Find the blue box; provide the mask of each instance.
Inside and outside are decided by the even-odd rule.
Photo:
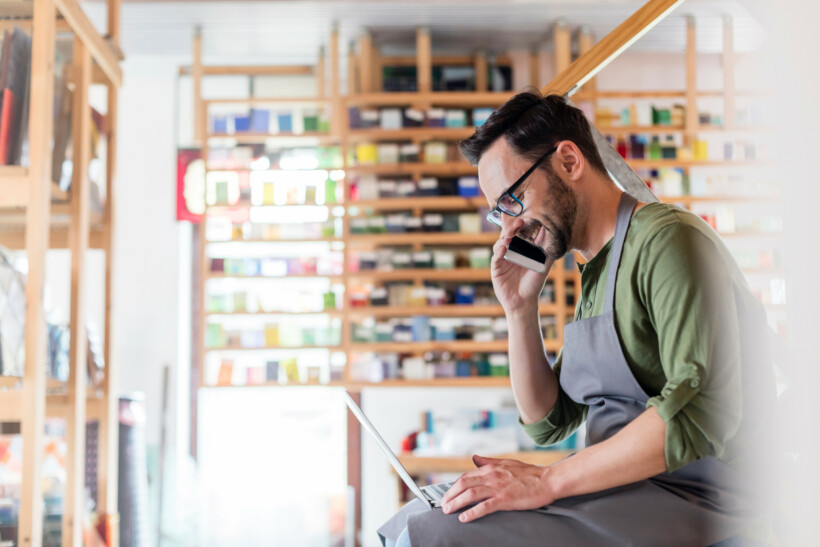
[[[212,133],[228,133],[228,116],[214,116],[212,120]]]
[[[292,115],[289,111],[288,113],[279,113],[277,117],[278,123],[278,129],[279,133],[293,133]]]
[[[473,119],[473,124],[476,128],[484,124],[493,112],[492,108],[481,107],[473,109],[472,115]]]
[[[459,177],[458,182],[458,186],[459,196],[466,197],[479,197],[479,190],[478,177],[468,176],[470,177]]]
[[[251,131],[257,133],[269,133],[270,117],[270,111],[266,109],[251,109],[250,118],[250,123]]]
[[[455,341],[455,333],[454,329],[450,328],[440,329],[442,328],[434,328],[434,335],[433,337],[435,341]]]
[[[456,288],[455,301],[456,304],[465,304],[470,305],[474,304],[475,288],[473,285],[460,285]]]
[[[430,341],[430,326],[428,317],[424,316],[414,316],[411,320],[412,337],[414,342],[426,342]]]
[[[471,362],[468,360],[462,360],[457,360],[456,367],[456,376],[461,377],[467,377],[471,376]]]
[[[234,129],[236,133],[243,132],[248,132],[250,129],[250,116],[240,116],[236,115],[238,116],[234,116]]]

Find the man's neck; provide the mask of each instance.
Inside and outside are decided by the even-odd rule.
[[[617,219],[618,206],[623,192],[612,183],[599,185],[592,195],[588,196],[585,218],[582,220],[583,225],[576,248],[586,261],[591,260],[614,235]]]

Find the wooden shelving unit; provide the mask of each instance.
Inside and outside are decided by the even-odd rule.
[[[0,243],[26,251],[29,265],[25,291],[26,296],[25,369],[22,379],[3,378],[4,390],[0,391],[0,415],[3,421],[20,421],[23,441],[23,463],[18,535],[20,545],[41,545],[43,541],[43,484],[41,478],[45,416],[65,418],[67,434],[66,477],[62,525],[62,545],[81,546],[85,516],[86,419],[99,421],[97,477],[98,489],[97,510],[114,536],[105,539],[112,545],[118,545],[117,489],[118,397],[116,391],[117,365],[112,359],[113,333],[111,327],[114,214],[114,179],[116,167],[117,98],[122,76],[119,46],[119,0],[108,0],[108,36],[99,36],[76,0],[35,0],[31,2],[13,2],[11,13],[4,7],[3,16],[13,16],[13,20],[0,19],[0,29],[17,25],[32,36],[28,131],[30,167],[0,166],[0,209],[4,209]],[[50,248],[65,248],[71,251],[70,367],[68,383],[56,383],[46,379],[44,287],[46,251]],[[73,113],[74,168],[70,196],[59,191],[51,182],[51,142],[53,133],[54,61],[57,30],[74,34],[72,69],[74,84]],[[102,248],[106,253],[105,300],[104,380],[98,385],[86,386],[86,340],[84,306],[85,251],[90,247]],[[108,94],[107,117],[106,200],[101,218],[93,219],[89,206],[89,176],[91,121],[89,91],[92,82],[106,85]],[[67,215],[68,222],[55,220],[55,215]],[[23,215],[21,220],[8,220],[16,215]],[[47,395],[53,389],[62,393]]]

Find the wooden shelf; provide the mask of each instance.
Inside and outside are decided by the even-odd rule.
[[[732,167],[763,167],[772,163],[759,160],[735,161],[737,160],[693,160],[671,159],[637,159],[627,158],[626,161],[632,168],[660,168],[669,167],[673,168],[678,167],[683,168],[717,166],[723,167],[727,166]]]
[[[346,387],[351,390],[357,391],[366,388],[397,388],[420,387],[436,387],[449,388],[456,387],[489,388],[497,387],[502,388],[510,388],[510,380],[508,376],[470,376],[468,377],[441,377],[425,380],[403,379],[386,379],[379,382],[364,382],[354,381],[347,383]]]
[[[344,312],[340,310],[333,310],[331,311],[304,311],[300,312],[280,311],[257,311],[253,312],[245,311],[226,312],[212,311],[206,311],[205,315],[210,317],[219,316],[301,316],[306,316],[325,315],[333,317],[344,317]]]
[[[394,210],[414,209],[433,210],[475,210],[480,207],[488,205],[485,197],[481,196],[468,198],[457,196],[432,196],[428,197],[386,198],[375,200],[368,200],[351,202],[348,207],[358,207],[362,209],[383,210],[381,211]]]
[[[255,97],[251,98],[239,99],[234,98],[228,99],[224,98],[210,99],[203,99],[202,103],[207,106],[214,104],[230,104],[253,105],[267,104],[284,105],[305,105],[324,106],[329,107],[332,103],[331,99],[326,99],[315,97],[294,97],[290,98],[276,97]]]
[[[413,316],[419,315],[433,317],[487,317],[504,316],[505,312],[502,306],[498,305],[453,305],[415,307],[411,306],[402,307],[384,306],[352,307],[346,314],[351,317],[390,317]],[[554,314],[558,312],[558,306],[553,304],[539,306],[539,314],[544,315]]]
[[[514,96],[513,92],[384,92],[380,93],[364,93],[355,95],[345,99],[346,104],[352,106],[408,106],[424,104],[425,105],[463,107],[477,107],[481,106],[496,107],[501,105]]]
[[[349,236],[349,243],[362,243],[376,246],[383,245],[410,245],[415,243],[437,245],[463,245],[467,244],[484,245],[493,245],[498,239],[499,233],[479,233],[475,234],[435,232],[413,232],[400,234],[357,234]]]
[[[745,126],[727,128],[723,126],[700,125],[691,130],[691,131],[682,126],[667,126],[656,125],[652,126],[602,126],[598,128],[601,133],[605,135],[621,135],[644,134],[660,135],[669,134],[694,133],[715,132],[738,133],[763,133],[772,131],[772,128],[761,126]]]
[[[332,243],[343,243],[345,239],[334,237],[327,237],[325,238],[303,239],[296,239],[292,240],[286,239],[239,239],[217,240],[208,240],[206,244],[248,243],[282,244],[303,244],[327,242]]]
[[[758,201],[765,202],[777,201],[780,198],[776,196],[737,196],[725,195],[723,196],[658,196],[659,200],[665,203],[698,203],[721,202],[743,202],[741,201],[754,202]]]
[[[466,162],[460,161],[461,162],[434,163],[414,162],[391,164],[359,165],[345,168],[346,173],[357,173],[391,175],[412,175],[416,174],[421,175],[449,176],[470,175],[477,175],[478,169]]]
[[[420,268],[418,269],[404,269],[384,271],[375,270],[354,272],[349,273],[349,278],[354,279],[369,279],[382,281],[405,280],[425,280],[448,281],[491,281],[490,268],[460,268],[448,269]]]
[[[316,345],[303,345],[301,346],[265,346],[257,347],[227,346],[205,347],[206,352],[251,351],[291,351],[314,350],[320,350],[339,351],[343,350],[343,347],[338,345],[324,345],[320,346]]]
[[[417,456],[411,453],[404,453],[397,456],[400,462],[407,472],[412,475],[421,475],[440,472],[462,473],[476,468],[470,456],[439,456],[431,457]],[[551,465],[569,456],[573,452],[556,450],[537,450],[487,456],[498,459],[513,459],[534,465],[546,466]]]
[[[0,166],[0,208],[24,208],[28,203],[30,188],[30,181],[27,168],[16,166]]]
[[[249,276],[226,274],[215,272],[209,272],[206,279],[241,279],[245,280],[249,279],[278,280],[307,279],[329,279],[333,283],[341,282],[343,276],[337,275],[309,274],[290,274],[282,276],[266,276],[262,275],[254,276]]]
[[[286,145],[292,142],[294,146],[338,144],[340,140],[339,136],[322,133],[313,133],[291,134],[280,133],[276,134],[258,133],[236,133],[232,134],[222,133],[208,133],[207,139],[230,139],[235,141],[240,144],[264,144],[269,141],[280,142]]]
[[[344,382],[336,381],[332,381],[327,383],[316,382],[294,383],[289,383],[281,384],[277,382],[268,382],[260,384],[219,385],[214,385],[204,384],[200,385],[201,388],[212,389],[239,388],[269,388],[273,387],[280,388],[317,387],[330,387],[335,388],[346,387],[349,385]]]
[[[379,141],[422,141],[445,140],[463,140],[469,138],[475,131],[475,127],[456,128],[436,127],[420,127],[416,128],[406,128],[394,130],[387,130],[378,128],[368,129],[351,129],[349,132],[348,140],[354,143],[358,142]]]
[[[0,229],[0,245],[15,250],[22,250],[26,248],[25,233],[25,229]],[[67,249],[70,247],[69,236],[69,232],[67,227],[55,227],[50,230],[49,243],[49,249]],[[100,249],[104,248],[104,235],[102,226],[94,226],[90,228],[88,246],[92,249]]]

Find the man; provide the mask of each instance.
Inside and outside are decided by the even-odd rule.
[[[752,470],[763,455],[774,392],[772,368],[767,347],[765,314],[718,235],[698,217],[672,205],[639,203],[619,189],[608,176],[582,113],[558,96],[529,91],[514,96],[459,146],[463,155],[478,168],[481,187],[492,208],[489,218],[502,227],[490,268],[495,292],[505,310],[509,331],[510,377],[523,428],[538,444],[548,445],[564,439],[586,421],[587,447],[548,468],[474,455],[476,469],[461,476],[444,496],[442,510],[429,510],[412,501],[380,529],[380,536],[403,545],[709,545],[742,537],[767,538]],[[575,321],[565,326],[563,350],[551,368],[545,356],[538,314],[538,297],[547,276],[504,261],[506,249],[515,234],[545,250],[548,268],[572,249],[585,259]]]

